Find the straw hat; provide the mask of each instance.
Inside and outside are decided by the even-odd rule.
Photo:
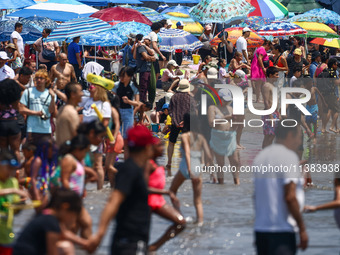
[[[191,91],[191,87],[190,82],[186,79],[182,79],[179,83],[177,90],[179,92],[189,92]]]

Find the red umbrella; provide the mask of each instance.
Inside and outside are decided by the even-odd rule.
[[[107,22],[116,21],[126,22],[133,21],[146,24],[148,25],[152,25],[152,23],[146,16],[135,10],[130,8],[117,7],[113,7],[111,8],[106,8],[94,13],[89,17],[95,17]]]

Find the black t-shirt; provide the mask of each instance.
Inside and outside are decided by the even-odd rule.
[[[294,56],[292,56],[287,58],[287,62],[289,70],[287,77],[290,78],[293,76],[293,72],[295,67],[301,67],[302,69],[303,65],[308,66],[309,64],[309,63],[306,59],[302,57],[300,62],[296,62],[294,58]]]
[[[118,83],[118,85],[117,92],[116,92],[120,100],[120,108],[123,109],[129,109],[133,107],[129,104],[124,103],[124,100],[123,102],[122,97],[126,96],[129,100],[133,100],[134,94],[134,93],[130,85],[126,86],[123,85],[125,84]]]
[[[26,226],[14,245],[13,251],[13,255],[43,255],[47,254],[47,242],[46,237],[48,232],[60,233],[61,232],[60,228],[59,223],[56,217],[52,215],[40,215],[36,217]]]
[[[114,236],[114,239],[125,239],[130,242],[144,241],[148,244],[150,224],[150,210],[148,204],[148,192],[146,183],[144,178],[143,169],[136,165],[132,159],[127,159],[126,161],[117,167],[118,171],[115,183],[115,189],[120,191],[125,195],[125,199],[121,205],[117,214],[116,219],[117,224]]]

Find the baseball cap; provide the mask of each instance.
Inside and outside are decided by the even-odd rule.
[[[185,26],[185,25],[182,21],[178,21],[176,24],[177,28],[179,26]]]
[[[169,104],[167,103],[166,103],[162,106],[162,110],[167,109],[169,108]]]
[[[8,57],[6,52],[4,51],[0,51],[0,59],[7,60],[10,58]]]
[[[301,49],[298,48],[294,50],[293,54],[300,55],[301,57],[302,53]]]
[[[227,101],[232,101],[232,94],[230,90],[226,88],[222,88],[224,89],[219,90],[218,94],[220,98],[222,98],[224,101],[229,102]]]
[[[157,138],[153,136],[149,129],[144,126],[140,125],[137,126],[132,128],[127,131],[127,135],[128,145],[130,147],[144,147],[148,145],[157,144],[158,140]]]
[[[246,76],[245,72],[242,70],[238,70],[233,74],[242,79],[242,81],[246,81],[245,75]]]
[[[172,26],[173,25],[171,20],[169,18],[166,22],[167,25]]]
[[[177,67],[178,65],[175,60],[171,60],[167,63],[170,65],[174,65],[173,66]]]
[[[248,27],[244,27],[246,28],[243,28],[243,33],[246,32],[251,32],[251,31]]]
[[[205,30],[211,30],[212,29],[211,25],[205,25]]]
[[[143,37],[143,41],[148,40],[152,41],[151,40],[151,39],[149,35]]]
[[[134,40],[136,39],[136,34],[134,33],[129,33],[131,34],[127,35],[128,38]]]
[[[112,80],[101,77],[101,76],[90,73],[89,73],[86,78],[86,80],[90,83],[100,86],[110,91],[111,90],[112,90],[114,86],[114,82]]]

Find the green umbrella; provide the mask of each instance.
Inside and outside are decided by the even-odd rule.
[[[287,7],[287,8],[290,12],[299,13],[303,13],[316,8],[321,8],[323,7],[314,0],[282,0],[281,3]]]

